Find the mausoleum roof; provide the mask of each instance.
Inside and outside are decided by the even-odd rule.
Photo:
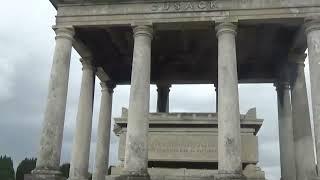
[[[133,52],[133,38],[132,25],[137,22],[149,22],[153,27],[154,31],[152,44],[151,83],[188,84],[205,84],[217,82],[218,42],[215,30],[215,24],[225,18],[234,20],[238,26],[236,41],[237,53],[238,78],[240,83],[272,83],[277,79],[279,66],[288,61],[289,53],[304,53],[306,49],[306,38],[304,32],[304,13],[312,14],[318,4],[311,0],[301,1],[295,1],[291,4],[265,0],[248,4],[242,1],[183,1],[179,10],[175,9],[175,4],[169,3],[173,1],[133,1],[141,4],[130,3],[126,0],[120,1],[98,0],[94,1],[84,0],[50,0],[56,7],[60,3],[57,16],[57,25],[75,26],[76,32],[76,40],[78,44],[82,44],[92,54],[95,64],[103,69],[110,78],[118,84],[130,84]],[[191,9],[187,7],[188,3],[193,3]],[[107,2],[113,2],[109,6]],[[180,9],[184,6],[188,9]],[[78,52],[79,48],[75,47]]]

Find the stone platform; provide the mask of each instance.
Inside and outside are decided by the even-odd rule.
[[[148,150],[149,167],[148,171],[152,180],[182,179],[199,180],[213,179],[217,176],[218,162],[218,125],[216,113],[149,113],[149,135],[148,139],[149,151]],[[255,108],[250,110],[244,115],[240,115],[242,144],[242,161],[245,175],[254,179],[264,179],[264,174],[259,167],[255,166],[258,162],[258,141],[257,134],[263,122],[261,119],[257,119]],[[119,161],[121,162],[119,166],[111,168],[111,174],[108,178],[115,177],[122,174],[125,150],[127,119],[127,109],[123,108],[121,118],[115,118],[115,125],[114,132],[120,137],[119,148]]]
[[[148,171],[150,175],[150,180],[220,180],[217,176],[218,172],[217,170],[195,169],[188,169],[182,168],[178,169],[166,168],[149,168]],[[251,180],[265,180],[265,175],[263,171],[258,167],[254,165],[249,165],[244,171],[244,178],[242,179]],[[113,175],[106,176],[106,180],[127,180],[127,178],[124,178],[119,175],[122,173],[123,168],[119,167],[112,167],[111,170]]]

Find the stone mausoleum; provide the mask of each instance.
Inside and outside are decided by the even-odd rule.
[[[95,76],[100,79],[102,92],[97,139],[97,147],[93,180],[115,179],[120,180],[163,180],[264,179],[264,173],[258,166],[257,133],[263,122],[256,118],[254,108],[244,115],[239,114],[238,83],[274,83],[278,94],[279,134],[282,180],[308,180],[319,179],[320,168],[316,162],[320,162],[320,0],[50,0],[57,10],[56,23],[53,27],[56,33],[56,42],[38,158],[36,168],[29,177],[33,180],[62,180],[59,169],[65,114],[71,51],[72,47],[80,54],[83,67],[83,71],[70,171],[70,180],[86,180],[88,176],[88,166],[92,124],[93,99]],[[169,87],[174,84],[214,84],[217,97],[217,113],[168,113],[169,101]],[[108,168],[109,147],[111,127],[112,94],[115,85],[131,84],[128,110],[124,109],[121,117],[115,120],[115,132],[120,138],[119,153],[120,165]],[[306,48],[308,50],[310,70],[312,106],[309,107],[304,70]],[[158,112],[149,114],[150,84],[156,84],[158,88]],[[314,124],[315,141],[312,139],[311,118]],[[313,113],[313,118],[310,117],[309,108]]]

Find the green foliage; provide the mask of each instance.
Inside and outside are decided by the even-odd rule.
[[[16,176],[16,180],[24,180],[24,175],[26,174],[30,174],[32,170],[34,170],[36,166],[36,158],[32,158],[30,159],[26,158],[22,161],[21,161],[17,168]]]
[[[66,164],[62,164],[60,167],[60,170],[63,176],[63,177],[68,178],[69,178],[70,163],[64,163]]]
[[[14,172],[13,163],[11,158],[6,156],[0,156],[0,179],[3,180],[14,180],[15,178]]]

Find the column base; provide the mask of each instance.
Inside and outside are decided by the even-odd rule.
[[[71,177],[73,178],[69,177],[68,180],[88,180],[88,178],[82,177]]]
[[[37,170],[37,169],[32,171],[32,174],[25,175],[24,180],[66,180],[66,178],[62,176],[61,172],[56,170]]]
[[[248,164],[244,170],[243,169],[243,174],[246,178],[248,180],[265,180],[265,174],[261,169],[261,168],[254,164],[249,164],[249,166]]]
[[[141,175],[143,176],[135,175],[122,175],[115,177],[110,177],[106,179],[109,180],[150,180],[150,176],[148,175]]]
[[[246,180],[246,179],[242,174],[228,173],[220,173],[219,171],[219,174],[215,176],[215,180]]]

